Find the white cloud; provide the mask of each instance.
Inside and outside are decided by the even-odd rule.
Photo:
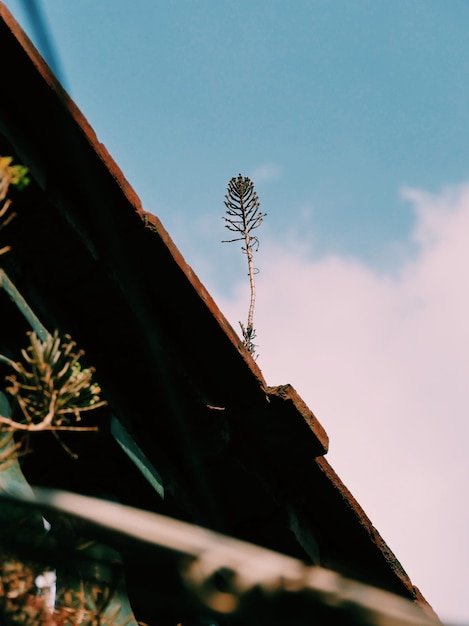
[[[434,195],[406,188],[402,193],[415,209],[416,223],[408,244],[413,254],[392,275],[381,273],[353,258],[329,256],[313,262],[305,252],[304,242],[299,242],[297,251],[263,242],[258,280],[255,318],[259,347],[259,364],[269,385],[291,383],[315,413],[330,436],[330,462],[353,493],[421,591],[443,619],[469,621],[469,605],[466,588],[469,577],[469,506],[467,499],[469,476],[469,456],[467,449],[469,434],[469,185],[461,185]],[[232,300],[217,300],[234,327],[244,318],[248,297],[247,285],[241,285]]]
[[[274,180],[280,177],[282,173],[282,169],[280,165],[272,162],[268,162],[259,165],[255,167],[250,176],[254,183],[267,182]]]

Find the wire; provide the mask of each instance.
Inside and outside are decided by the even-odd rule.
[[[65,89],[66,87],[65,78],[58,54],[55,48],[50,32],[41,4],[40,0],[20,0],[30,22],[37,45],[50,68]]]

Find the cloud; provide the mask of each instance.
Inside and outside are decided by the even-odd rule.
[[[263,240],[262,256],[258,259],[257,301],[255,315],[260,366],[269,385],[292,383],[330,434],[329,461],[356,497],[417,586],[443,619],[469,622],[465,587],[469,576],[469,505],[467,501],[469,469],[469,390],[469,185],[460,185],[433,195],[413,188],[401,191],[415,213],[415,226],[406,244],[409,254],[394,272],[385,274],[351,257],[332,255],[314,261],[308,257],[304,240],[286,248]],[[248,297],[247,284],[240,285],[231,299],[217,298],[222,309],[235,328],[244,317]]]
[[[280,177],[282,173],[282,169],[281,166],[275,163],[264,163],[254,168],[250,176],[254,183],[269,182],[276,179]]]

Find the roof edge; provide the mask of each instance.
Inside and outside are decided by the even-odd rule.
[[[0,17],[4,22],[27,55],[32,64],[50,89],[56,94],[75,122],[91,146],[118,184],[128,200],[139,212],[144,213],[140,199],[107,149],[99,140],[95,132],[84,115],[67,92],[33,43],[4,3],[0,1]]]
[[[345,504],[353,513],[356,518],[358,523],[364,530],[368,536],[370,541],[377,549],[381,554],[384,560],[405,589],[414,602],[420,606],[426,613],[434,618],[438,619],[438,616],[418,588],[413,585],[408,575],[399,561],[375,527],[363,509],[328,462],[325,457],[319,456],[315,460],[318,467],[338,493]]]
[[[302,416],[304,420],[311,430],[315,437],[321,455],[327,453],[329,446],[329,438],[325,430],[316,417],[299,395],[292,385],[288,384],[268,388],[268,396],[280,398],[284,402],[289,405],[298,413]]]
[[[97,156],[112,177],[127,201],[140,218],[145,228],[156,233],[165,245],[177,265],[186,277],[200,298],[205,304],[229,340],[243,360],[263,392],[266,392],[267,384],[259,367],[249,353],[238,335],[225,317],[192,268],[186,261],[160,220],[157,216],[144,210],[140,198],[126,178],[122,171],[104,145],[100,141],[84,115],[63,87],[37,49],[6,6],[0,0],[0,17],[15,38],[42,79],[59,100],[72,119],[90,148]]]

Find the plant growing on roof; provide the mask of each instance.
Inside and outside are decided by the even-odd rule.
[[[266,214],[259,211],[260,204],[257,194],[254,189],[254,184],[250,179],[239,174],[238,177],[234,177],[229,181],[224,201],[227,215],[222,218],[227,222],[224,227],[240,235],[232,239],[222,241],[225,242],[244,241],[245,245],[240,248],[247,255],[248,271],[250,286],[250,301],[247,322],[246,326],[239,322],[242,331],[244,343],[250,354],[254,357],[256,345],[252,342],[256,336],[253,324],[254,309],[256,292],[254,275],[259,271],[253,266],[253,252],[259,249],[259,241],[257,236],[251,232],[260,226]]]

